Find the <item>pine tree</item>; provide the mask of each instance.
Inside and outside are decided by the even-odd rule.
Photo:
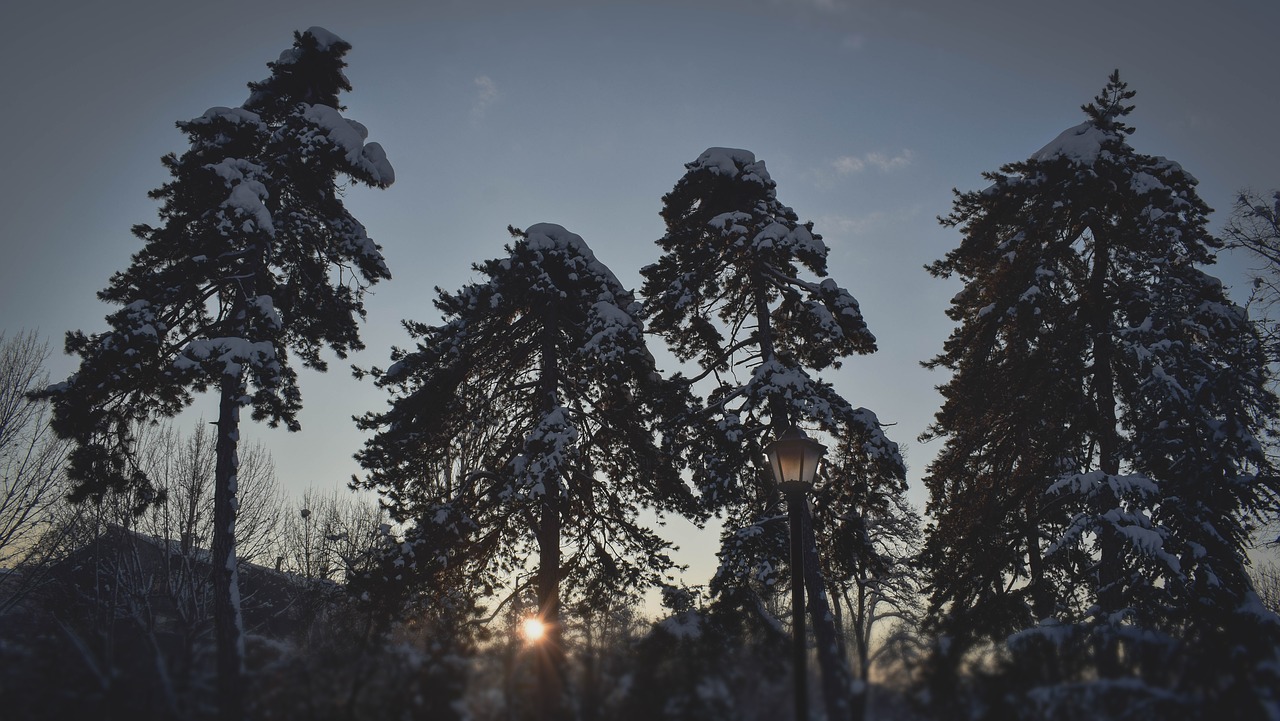
[[[376,432],[356,458],[370,473],[356,483],[381,490],[396,519],[413,522],[402,566],[415,567],[421,557],[447,559],[479,593],[492,594],[535,557],[538,616],[547,628],[541,684],[543,718],[560,718],[564,713],[561,608],[565,598],[631,595],[662,580],[673,565],[667,553],[670,544],[639,524],[637,514],[642,507],[694,515],[693,496],[680,477],[678,466],[654,434],[656,419],[685,404],[678,389],[662,379],[645,344],[639,304],[578,236],[557,225],[541,224],[514,233],[508,256],[474,266],[485,279],[451,294],[441,291],[435,304],[443,314],[442,325],[404,324],[418,343],[415,351],[395,350],[391,368],[373,371],[377,384],[393,392],[389,410],[360,417],[359,426]]]
[[[242,108],[214,107],[195,120],[177,123],[191,145],[187,152],[162,159],[172,179],[150,195],[161,202],[159,226],[137,225],[133,232],[144,244],[127,269],[114,274],[99,299],[122,308],[107,317],[111,330],[90,336],[77,331],[67,334],[66,352],[80,356],[79,371],[45,393],[55,404],[54,430],[75,442],[69,469],[76,500],[100,499],[110,491],[132,494],[139,510],[157,498],[154,487],[137,463],[134,425],[176,414],[192,403],[196,392],[215,391],[219,397],[213,548],[215,608],[220,711],[225,719],[242,718],[243,631],[240,626],[235,541],[236,455],[240,409],[249,406],[255,419],[297,430],[301,396],[287,352],[294,351],[308,368],[326,369],[319,350],[326,345],[340,357],[361,346],[357,331],[366,286],[390,276],[379,249],[342,205],[339,175],[376,187],[387,187],[395,176],[380,146],[365,142],[365,127],[341,117],[336,94],[351,89],[341,71],[349,44],[320,27],[294,34],[294,46],[270,64],[271,78],[251,85],[252,95]]]
[[[712,382],[702,408],[688,412],[673,424],[685,426],[693,477],[708,508],[730,511],[721,550],[722,565],[712,588],[723,598],[736,596],[759,609],[751,584],[775,585],[787,554],[787,530],[778,511],[779,494],[763,464],[765,444],[791,426],[803,424],[849,443],[848,467],[868,483],[901,483],[905,472],[896,444],[886,439],[873,412],[853,406],[812,373],[839,367],[843,357],[873,352],[876,346],[855,299],[826,275],[827,248],[813,228],[777,200],[776,187],[763,162],[744,150],[711,148],[687,165],[687,172],[663,199],[662,215],[668,232],[657,242],[664,252],[658,262],[643,269],[646,312],[652,330],[666,339],[680,360],[695,360],[703,371],[689,383]],[[847,717],[849,671],[840,654],[812,527],[838,523],[835,518],[806,518],[806,579],[829,716]],[[852,477],[828,478],[829,485],[854,481]],[[815,492],[819,499],[830,492],[821,486]],[[801,278],[801,267],[818,279]]]
[[[1243,311],[1228,300],[1220,282],[1200,270],[1222,245],[1205,230],[1208,209],[1195,193],[1195,180],[1171,160],[1137,153],[1128,145],[1131,92],[1115,73],[1101,95],[1084,108],[1087,118],[1027,160],[987,174],[991,187],[957,195],[953,212],[942,223],[962,230],[962,244],[928,269],[937,276],[958,275],[966,283],[947,313],[960,324],[931,366],[952,370],[938,418],[926,436],[947,439],[928,471],[930,525],[923,559],[929,576],[931,625],[953,669],[971,649],[1006,643],[1014,660],[1007,675],[1023,694],[1012,712],[1031,716],[1124,713],[1144,718],[1167,712],[1184,717],[1274,714],[1276,619],[1262,611],[1245,573],[1245,544],[1257,515],[1275,507],[1280,487],[1258,441],[1274,411],[1259,340]]]

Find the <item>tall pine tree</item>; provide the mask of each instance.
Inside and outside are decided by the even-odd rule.
[[[251,407],[253,418],[297,430],[301,396],[288,353],[293,350],[307,367],[325,369],[319,350],[327,346],[340,357],[361,346],[357,329],[367,285],[391,277],[378,247],[342,204],[340,175],[374,187],[388,187],[395,176],[379,144],[365,143],[366,129],[341,115],[338,94],[351,88],[342,71],[350,45],[323,28],[294,34],[294,45],[268,66],[272,76],[251,86],[251,98],[238,108],[214,107],[195,120],[177,123],[190,142],[189,151],[162,159],[172,179],[150,195],[161,202],[159,226],[137,225],[133,233],[145,243],[126,270],[116,273],[98,297],[122,308],[107,317],[111,330],[98,334],[68,333],[66,350],[81,357],[78,372],[45,393],[55,403],[54,430],[75,442],[69,469],[76,499],[99,499],[109,491],[133,494],[140,509],[155,498],[154,488],[136,461],[134,425],[178,413],[193,402],[195,392],[215,391],[219,398],[213,553],[219,703],[224,720],[242,718],[243,631],[240,623],[235,541],[237,442],[241,407]]]
[[[1258,514],[1275,507],[1280,486],[1258,440],[1275,410],[1259,341],[1244,312],[1228,300],[1220,282],[1201,271],[1221,244],[1205,230],[1208,209],[1195,193],[1195,180],[1173,161],[1137,153],[1128,143],[1131,93],[1116,73],[1094,102],[1084,107],[1087,121],[1066,131],[1031,158],[986,175],[992,186],[958,195],[945,224],[961,229],[963,242],[929,271],[966,282],[947,313],[959,325],[931,365],[952,370],[943,407],[926,436],[946,439],[928,474],[930,524],[923,559],[929,576],[931,629],[941,637],[932,670],[941,689],[951,684],[965,655],[990,643],[1011,653],[1008,675],[1021,693],[1009,712],[1037,718],[1125,713],[1134,718],[1274,715],[1275,643],[1280,624],[1261,610],[1244,570],[1246,541]]]
[[[664,252],[658,262],[643,269],[646,312],[652,330],[666,339],[681,360],[695,360],[702,371],[691,383],[710,382],[704,403],[675,421],[685,426],[693,478],[710,510],[729,510],[715,590],[723,597],[736,596],[759,609],[751,581],[776,585],[778,568],[787,568],[787,527],[777,508],[781,497],[764,465],[764,446],[792,425],[803,425],[847,442],[846,469],[884,493],[900,493],[905,470],[896,445],[885,437],[873,412],[853,406],[814,373],[839,367],[842,358],[876,350],[855,298],[826,275],[827,248],[813,228],[777,199],[776,186],[763,163],[746,150],[711,148],[686,166],[687,172],[662,200],[667,233],[657,242]],[[860,534],[860,525],[805,514],[806,580],[828,711],[834,719],[848,716],[850,675],[839,649],[815,543],[814,525]],[[815,490],[815,509],[843,508],[820,502],[838,495],[830,484],[854,483],[854,477],[829,475]],[[802,278],[802,267],[815,279]]]
[[[675,462],[653,434],[657,419],[686,404],[678,388],[662,380],[645,345],[639,304],[578,236],[557,225],[541,224],[516,232],[507,256],[474,266],[485,280],[436,299],[445,321],[436,326],[405,322],[418,344],[415,351],[395,350],[391,368],[374,372],[377,384],[392,392],[389,410],[360,417],[359,426],[376,432],[356,458],[370,473],[356,483],[382,491],[396,518],[412,522],[400,565],[411,571],[437,557],[462,568],[477,594],[492,595],[530,565],[534,566],[539,618],[546,627],[540,671],[542,719],[565,717],[561,610],[565,599],[635,594],[662,581],[672,567],[668,543],[640,524],[637,514],[643,508],[694,515],[696,508]],[[504,603],[523,589],[518,584]]]

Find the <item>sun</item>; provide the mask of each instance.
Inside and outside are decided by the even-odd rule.
[[[541,640],[546,634],[546,625],[536,617],[530,617],[523,620],[520,625],[521,634],[527,643],[535,643]]]

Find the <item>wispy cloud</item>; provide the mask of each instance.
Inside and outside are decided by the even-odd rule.
[[[888,215],[882,211],[874,211],[867,214],[855,217],[836,215],[823,216],[815,219],[815,230],[829,238],[834,236],[855,237],[862,236],[888,225]]]
[[[865,160],[861,158],[853,156],[842,156],[835,159],[831,164],[837,174],[843,176],[853,174],[860,172],[865,168],[866,164]]]
[[[845,35],[841,41],[841,46],[843,50],[855,51],[859,50],[864,46],[866,39],[864,35],[856,33]]]
[[[869,236],[881,234],[921,217],[926,211],[920,204],[881,210],[877,210],[855,216],[835,214],[821,216],[814,219],[815,229],[824,236],[832,247],[839,246],[842,240],[862,238]]]
[[[473,121],[477,121],[485,117],[488,110],[499,98],[499,91],[495,82],[486,75],[479,75],[474,80],[477,93],[471,109],[471,114]]]
[[[890,155],[879,152],[872,152],[859,156],[841,156],[831,161],[831,166],[837,175],[846,176],[862,172],[868,168],[875,168],[882,172],[890,172],[911,165],[915,154],[908,148],[895,155]]]

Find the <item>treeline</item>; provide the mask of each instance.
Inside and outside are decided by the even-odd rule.
[[[943,441],[927,472],[927,525],[906,501],[906,462],[874,412],[846,400],[827,380],[848,357],[875,352],[876,340],[854,296],[829,275],[822,235],[783,203],[763,161],[743,149],[709,148],[690,163],[660,205],[665,230],[638,294],[624,287],[577,233],[547,222],[516,230],[502,257],[475,264],[476,282],[436,293],[439,322],[403,321],[415,347],[393,350],[389,367],[356,370],[389,393],[389,406],[356,419],[369,434],[352,487],[379,491],[379,510],[285,514],[291,529],[268,531],[272,502],[256,495],[263,456],[239,452],[239,412],[295,430],[302,399],[292,362],[323,370],[322,350],[358,350],[365,289],[391,276],[380,250],[341,203],[344,185],[390,186],[395,172],[364,126],[341,116],[346,41],[316,27],[296,36],[246,102],[179,124],[192,147],[164,159],[172,180],[157,191],[161,224],[134,228],[144,246],[99,296],[118,307],[104,333],[67,335],[80,369],[66,381],[18,398],[50,403],[58,484],[78,506],[51,505],[81,518],[107,512],[118,545],[161,549],[152,561],[190,570],[171,613],[200,620],[198,633],[132,602],[81,609],[132,622],[130,662],[149,662],[147,693],[131,694],[117,667],[99,663],[66,613],[54,625],[98,687],[81,701],[121,716],[219,717],[594,718],[770,718],[787,709],[788,535],[801,538],[819,713],[830,719],[920,715],[936,718],[1280,718],[1280,619],[1260,599],[1245,556],[1256,533],[1280,511],[1280,480],[1269,454],[1279,410],[1268,367],[1276,358],[1270,324],[1247,315],[1205,269],[1228,242],[1274,260],[1277,207],[1245,196],[1224,239],[1211,235],[1195,179],[1174,162],[1130,147],[1131,92],[1116,73],[1085,110],[1085,119],[1028,159],[986,174],[987,188],[958,194],[944,223],[962,237],[928,272],[964,282],[947,312],[957,326],[929,366],[948,370],[943,405],[925,436]],[[765,445],[795,427],[823,439],[830,453],[792,529],[764,459]],[[683,587],[668,544],[644,517],[724,518],[717,572],[705,588]],[[182,411],[204,390],[219,396],[216,431],[158,441],[153,423]],[[669,617],[649,625],[632,610],[648,588],[661,588]],[[649,347],[661,341],[682,364],[678,373],[662,373]],[[286,602],[281,616],[253,607],[251,591]],[[527,617],[539,620],[539,638],[514,635]],[[52,556],[70,559],[93,544],[78,540]],[[1275,299],[1268,272],[1255,287],[1264,303]],[[266,618],[282,625],[265,635],[251,625]],[[173,577],[143,574],[156,589]]]

